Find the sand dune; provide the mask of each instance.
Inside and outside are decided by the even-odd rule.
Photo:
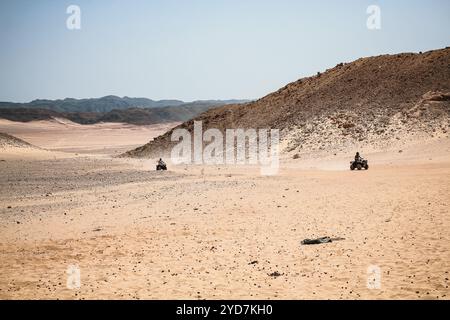
[[[38,148],[22,140],[8,134],[2,133],[0,131],[0,148],[4,149],[9,148]]]

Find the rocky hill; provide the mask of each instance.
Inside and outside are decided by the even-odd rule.
[[[227,128],[275,128],[280,129],[284,152],[295,154],[320,150],[332,150],[339,151],[363,145],[381,148],[403,141],[448,135],[450,112],[450,48],[421,53],[408,53],[362,58],[350,63],[340,63],[334,67],[310,77],[300,79],[256,101],[243,104],[235,104],[209,110],[196,118],[178,126],[192,131],[194,119],[203,121],[203,128],[217,128],[223,130]],[[139,148],[128,152],[123,156],[140,157],[157,156],[167,152],[173,144],[169,141],[172,131],[170,131]]]

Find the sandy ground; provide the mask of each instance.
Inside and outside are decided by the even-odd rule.
[[[154,160],[115,159],[103,154],[91,155],[34,150],[23,152],[3,149],[0,154],[0,299],[124,299],[204,299],[208,298],[247,299],[448,299],[450,295],[450,197],[450,139],[443,139],[398,150],[362,154],[371,161],[369,171],[350,171],[347,164],[352,155],[324,156],[318,159],[283,160],[279,174],[272,177],[261,176],[258,167],[190,166],[170,166],[168,172],[154,172]],[[67,289],[67,267],[76,264],[81,272],[81,288]],[[300,240],[321,236],[341,237],[346,239],[322,245],[302,246]],[[49,133],[30,133],[28,141],[47,148],[52,143]],[[379,268],[382,276],[379,288],[368,289],[369,268]],[[104,140],[77,139],[78,148],[84,140],[87,148]],[[27,139],[24,133],[18,137]]]
[[[172,123],[141,126],[119,123],[102,123],[90,125],[81,125],[65,119],[58,119],[51,121],[35,121],[27,123],[15,122],[3,119],[0,119],[0,132],[7,133],[24,140],[34,145],[50,150],[67,152],[103,154],[119,154],[147,143],[148,141],[178,124],[179,123]]]

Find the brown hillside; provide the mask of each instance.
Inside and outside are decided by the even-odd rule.
[[[193,120],[203,120],[203,128],[280,128],[284,152],[300,152],[326,149],[341,150],[347,146],[370,144],[376,147],[382,146],[401,140],[435,136],[447,133],[450,115],[450,48],[446,48],[419,54],[409,53],[362,58],[350,63],[338,65],[314,76],[298,80],[256,101],[250,103],[226,106],[210,110]],[[143,146],[128,152],[124,155],[134,157],[157,156],[170,148],[171,131]],[[193,119],[178,126],[192,129]]]

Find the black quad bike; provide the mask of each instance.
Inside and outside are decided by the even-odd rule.
[[[350,164],[350,169],[353,170],[358,169],[356,170],[361,170],[363,167],[366,170],[370,169],[369,168],[368,161],[364,159],[360,159],[362,160],[355,161],[351,161]]]
[[[157,164],[156,169],[158,171],[163,170],[167,170],[167,168],[166,164]]]

